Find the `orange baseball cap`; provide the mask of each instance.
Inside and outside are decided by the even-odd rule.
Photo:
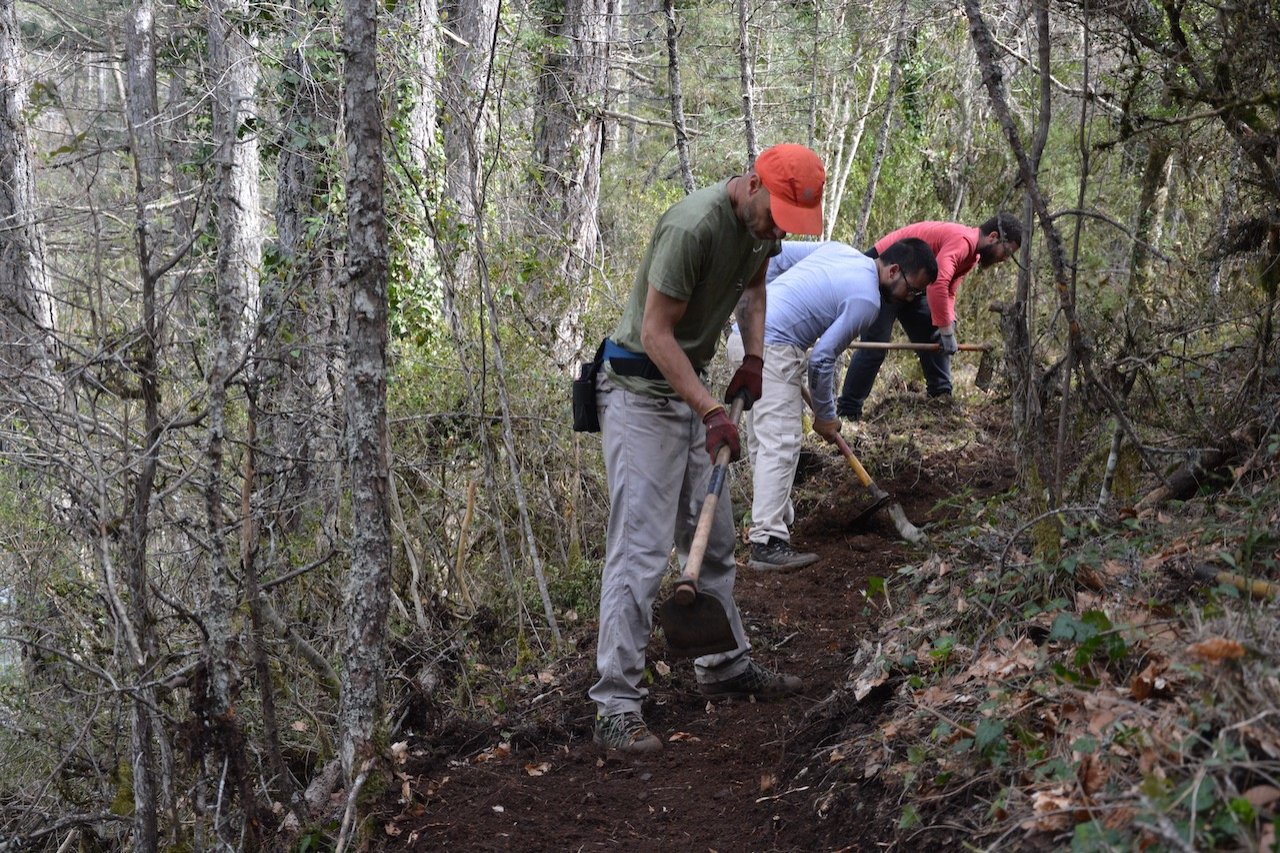
[[[825,169],[818,155],[804,145],[785,143],[768,147],[758,155],[754,165],[755,170],[770,193],[770,204],[772,217],[778,226],[789,233],[812,235],[821,235],[823,228],[821,202],[825,176]]]

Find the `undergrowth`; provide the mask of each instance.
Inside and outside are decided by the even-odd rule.
[[[1227,493],[1154,509],[1104,513],[1069,508],[1060,514],[1059,556],[1051,562],[1036,559],[1028,524],[1018,524],[1016,502],[1007,494],[984,501],[956,500],[964,520],[932,532],[932,553],[867,592],[889,602],[879,633],[859,649],[846,687],[827,702],[873,702],[891,692],[870,735],[862,724],[826,747],[819,757],[826,793],[817,798],[820,808],[841,786],[877,784],[895,793],[899,842],[912,848],[927,847],[933,834],[964,828],[976,848],[1052,847],[1079,849],[1276,849],[1280,787],[1280,633],[1275,599],[1249,590],[1251,581],[1279,584],[1280,459],[1273,441]]]

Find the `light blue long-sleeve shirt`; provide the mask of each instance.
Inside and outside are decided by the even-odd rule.
[[[802,241],[788,240],[781,242],[780,253],[770,257],[766,271],[766,287],[770,284],[781,274],[819,248],[829,244],[827,241]]]
[[[789,345],[809,349],[808,380],[817,419],[830,420],[836,418],[834,386],[836,358],[876,319],[881,303],[878,269],[875,261],[842,242],[827,242],[819,244],[778,274],[768,287],[764,339],[766,345]]]

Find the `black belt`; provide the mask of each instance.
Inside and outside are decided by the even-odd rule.
[[[636,377],[657,381],[666,381],[666,377],[646,353],[635,353],[606,338],[601,345],[601,354],[617,376]],[[700,379],[705,379],[707,369],[694,369]]]

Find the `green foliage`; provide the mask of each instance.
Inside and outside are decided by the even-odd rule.
[[[1059,613],[1053,623],[1049,638],[1075,644],[1074,662],[1076,669],[1082,669],[1093,660],[1099,658],[1113,664],[1123,660],[1129,649],[1104,612],[1090,609],[1079,617],[1065,612]],[[1058,675],[1072,681],[1088,681],[1087,676],[1062,665],[1057,665]]]

